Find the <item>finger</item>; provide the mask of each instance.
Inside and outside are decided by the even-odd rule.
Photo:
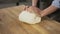
[[[29,7],[30,6],[25,6],[25,10],[27,10]]]
[[[23,10],[25,10],[26,6],[24,4]]]

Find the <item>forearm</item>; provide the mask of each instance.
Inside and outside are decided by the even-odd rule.
[[[32,0],[32,6],[37,6],[37,4],[38,0]]]
[[[41,16],[41,17],[45,16],[54,12],[59,8],[56,7],[51,5],[51,6],[40,12]]]

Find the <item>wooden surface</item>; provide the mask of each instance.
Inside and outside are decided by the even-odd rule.
[[[53,20],[48,19],[44,19],[38,24],[36,24],[32,25],[20,22],[18,18],[19,13],[24,9],[24,6],[13,6],[15,7],[3,8],[5,9],[0,9],[0,34],[60,34],[60,23],[57,22]]]

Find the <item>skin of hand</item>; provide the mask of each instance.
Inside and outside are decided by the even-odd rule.
[[[26,10],[32,13],[36,13],[36,14],[40,15],[40,11],[41,11],[39,8],[32,6],[31,5],[28,9],[26,6]]]
[[[42,11],[40,9],[36,7],[37,5],[38,0],[32,0],[32,6],[27,6],[26,5],[25,10],[32,12],[34,11],[36,13],[40,15],[40,11]]]
[[[36,14],[37,12],[39,15],[41,10],[39,8],[32,6],[31,6],[26,10],[33,12],[33,10]]]

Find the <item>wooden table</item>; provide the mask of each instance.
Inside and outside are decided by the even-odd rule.
[[[25,6],[23,5],[21,6],[16,6],[2,9],[0,9],[0,34],[60,34],[60,23],[57,22],[53,20],[47,19],[47,18],[42,20],[39,24],[36,24],[32,25],[20,22],[18,18],[19,13],[23,10]]]

